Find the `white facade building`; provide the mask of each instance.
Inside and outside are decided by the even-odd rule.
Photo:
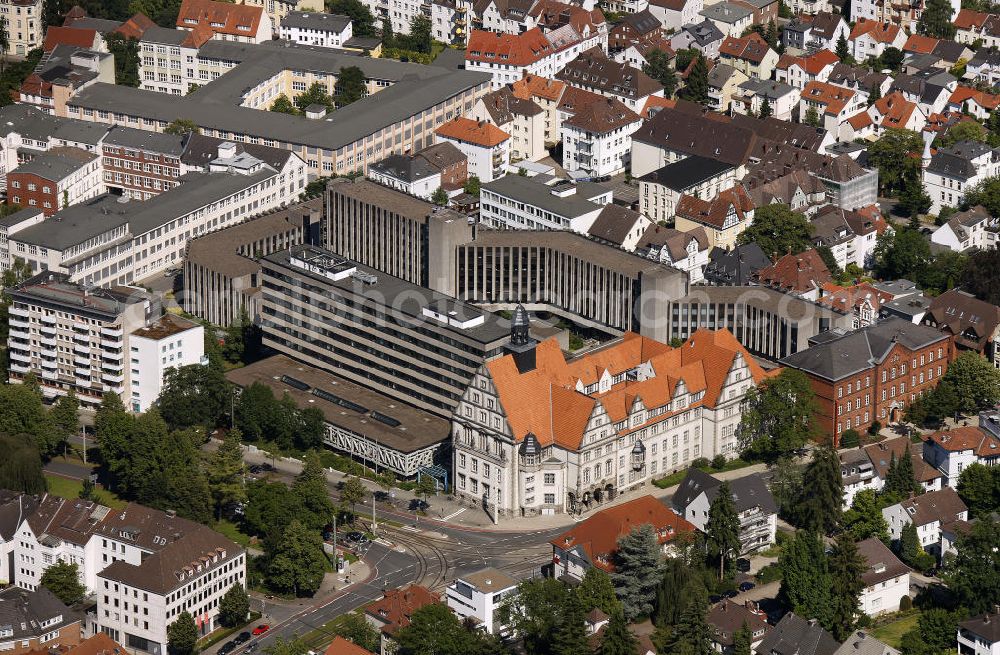
[[[567,229],[587,234],[604,206],[612,202],[612,189],[595,184],[587,183],[576,183],[547,177],[543,181],[519,175],[508,175],[482,187],[480,197],[480,222],[497,229]]]
[[[763,479],[755,474],[730,481],[733,503],[739,518],[741,553],[751,553],[775,543],[777,524],[777,506]],[[722,482],[707,473],[695,468],[690,468],[686,477],[675,492],[672,502],[674,511],[702,531],[706,529],[709,511],[712,503],[718,495]]]
[[[9,43],[7,53],[19,56],[26,56],[31,50],[42,47],[44,37],[42,16],[44,4],[43,0],[0,0],[0,14],[7,20],[7,33]]]
[[[436,129],[436,142],[450,142],[460,150],[467,158],[469,176],[477,176],[481,182],[490,182],[504,175],[511,160],[510,135],[493,124],[461,117],[458,117]]]
[[[128,405],[133,412],[146,412],[161,394],[165,374],[171,369],[196,364],[207,364],[207,359],[204,355],[204,327],[199,324],[166,312],[159,320],[128,335],[128,340],[131,374]]]
[[[631,148],[631,135],[642,126],[642,118],[617,99],[610,98],[590,103],[562,122],[560,130],[563,146],[563,168],[570,173],[580,173],[592,178],[610,176],[624,171],[629,167]]]
[[[942,544],[942,527],[954,522],[968,520],[968,509],[952,487],[945,487],[939,490],[922,494],[883,509],[882,513],[888,525],[890,537],[895,541],[901,538],[903,528],[910,523],[916,524],[918,538],[924,550],[940,557],[944,554]]]
[[[900,609],[900,601],[905,596],[909,597],[910,579],[910,569],[904,564],[877,538],[870,538],[857,543],[858,552],[867,567],[861,577],[865,586],[860,595],[859,602],[862,611],[869,616],[876,616],[881,614],[895,612]]]
[[[518,581],[501,571],[490,568],[458,577],[445,591],[447,606],[462,620],[473,618],[487,633],[500,635],[506,633],[506,627],[498,619],[497,610],[507,597],[517,593]]]
[[[946,148],[942,148],[932,155],[929,151],[928,137],[925,137],[923,184],[933,203],[928,212],[938,214],[943,206],[957,207],[961,203],[965,193],[969,188],[988,178],[1000,176],[1000,151],[981,143],[963,141]]]
[[[317,12],[291,11],[281,21],[279,30],[281,39],[305,45],[333,48],[342,48],[347,41],[352,38],[353,34],[351,19],[346,16]]]

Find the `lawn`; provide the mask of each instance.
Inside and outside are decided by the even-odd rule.
[[[900,643],[903,635],[915,627],[920,616],[920,612],[914,612],[892,622],[876,627],[871,630],[871,634],[893,648],[900,649]]]
[[[653,484],[659,488],[664,489],[678,485],[682,482],[687,473],[687,469],[684,469],[662,478],[654,480]],[[728,460],[723,468],[719,469],[715,469],[709,466],[704,467],[700,467],[700,470],[712,474],[740,469],[751,465],[753,463],[737,458],[732,460]]]
[[[239,526],[231,521],[224,519],[213,524],[213,529],[235,542],[244,547],[250,546],[250,536],[240,531]]]
[[[48,485],[48,492],[56,496],[68,499],[77,499],[82,489],[82,480],[72,479],[49,473],[43,473]],[[127,503],[108,490],[101,488],[97,490],[97,497],[100,502],[114,509],[119,509],[125,507]]]

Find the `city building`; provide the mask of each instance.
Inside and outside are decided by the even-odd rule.
[[[451,121],[440,126],[435,132],[438,141],[452,143],[467,159],[469,176],[476,176],[482,182],[490,182],[504,175],[511,160],[511,135],[492,124],[482,120],[478,121],[462,117],[457,117]]]
[[[588,182],[574,182],[546,176],[529,177],[517,175],[508,175],[482,186],[480,196],[480,223],[499,230],[507,228],[535,230],[540,229],[570,230],[584,234],[588,232],[604,206],[612,203],[612,188]]]
[[[690,285],[704,282],[704,268],[708,265],[710,248],[708,236],[703,228],[698,228],[689,232],[683,232],[651,223],[640,237],[635,249],[638,254],[682,270],[687,274]]]
[[[740,553],[745,554],[766,548],[775,542],[778,508],[763,478],[758,473],[734,479],[729,483],[733,504],[739,519]],[[693,467],[688,469],[687,474],[672,498],[673,510],[703,532],[706,530],[710,507],[715,500],[723,483],[709,474]]]
[[[681,159],[639,178],[639,210],[655,222],[670,220],[675,215],[676,207],[682,195],[687,195],[699,198],[715,198],[719,193],[736,185],[735,167],[727,163],[696,155]]]
[[[698,457],[735,456],[738,450],[735,431],[739,420],[739,405],[746,391],[764,379],[765,373],[728,331],[698,331],[678,349],[631,332],[607,346],[568,361],[553,338],[536,344],[528,336],[528,313],[520,307],[515,312],[507,354],[487,362],[478,370],[453,415],[454,472],[456,496],[483,507],[493,518],[587,511],[658,476],[687,467]]]
[[[581,54],[555,73],[555,78],[569,85],[609,98],[616,99],[634,112],[640,112],[650,97],[663,97],[664,93],[663,86],[640,70],[627,64],[610,60],[600,48],[593,48]]]
[[[957,634],[957,644],[960,653],[969,653],[977,655],[997,655],[1000,651],[1000,612],[995,607],[993,610],[959,623]]]
[[[318,247],[301,245],[263,257],[261,313],[263,322],[263,344],[289,356],[382,393],[391,394],[423,410],[449,417],[483,362],[498,355],[508,335],[495,315],[453,298],[359,264]],[[380,317],[378,321],[368,320],[369,315]]]
[[[7,271],[17,258],[11,256],[7,243],[9,236],[15,234],[20,230],[41,223],[45,217],[41,209],[35,208],[30,208],[17,211],[0,218],[0,271]]]
[[[904,564],[877,536],[857,542],[858,553],[866,567],[861,577],[865,586],[859,597],[860,609],[867,615],[872,616],[899,611],[901,598],[910,596],[910,568]]]
[[[900,50],[905,43],[907,36],[898,22],[880,18],[875,16],[866,17],[871,11],[862,10],[850,15],[857,19],[847,40],[852,49],[852,54],[856,61],[865,61],[871,57],[875,58],[880,57],[887,47],[894,47]],[[872,5],[884,4],[884,0],[851,0],[852,4],[858,2],[867,2]]]
[[[712,637],[712,643],[716,651],[722,653],[731,653],[735,644],[734,635],[742,629],[749,629],[751,640],[751,652],[758,647],[765,636],[771,629],[766,619],[766,613],[757,608],[755,601],[746,601],[742,604],[730,599],[725,599],[711,607],[708,613],[707,621],[713,632]]]
[[[279,29],[280,38],[296,43],[321,47],[336,48],[342,48],[353,36],[352,23],[350,17],[322,12],[290,11],[281,19]]]
[[[193,64],[197,58],[201,47],[215,35],[210,26],[200,22],[190,30],[165,28],[154,25],[144,30],[139,43],[140,59],[138,71],[141,89],[176,95],[186,95],[190,90],[192,74],[184,74],[189,70],[193,73]]]
[[[400,402],[398,394],[384,395],[339,376],[281,355],[275,355],[228,372],[227,379],[241,390],[255,384],[268,386],[278,398],[289,396],[301,409],[316,408],[323,413],[325,427],[323,438],[324,445],[381,471],[390,471],[400,478],[414,479],[422,468],[445,464],[450,437],[449,420]]]
[[[73,147],[55,147],[46,151],[21,164],[7,174],[8,189],[7,204],[41,208],[47,218],[60,210],[96,197],[104,192],[100,158],[97,154]]]
[[[652,526],[662,553],[667,554],[676,551],[677,546],[693,535],[696,527],[670,510],[663,502],[651,495],[644,495],[623,503],[597,511],[562,534],[551,540],[554,577],[581,582],[589,568],[595,567],[607,573],[614,572],[619,539],[627,535],[633,530],[644,525]]]
[[[713,248],[709,254],[709,260],[706,265],[703,274],[705,283],[717,286],[748,286],[758,271],[771,265],[771,261],[756,242],[751,242],[744,244],[737,244],[733,249]]]
[[[507,574],[494,568],[486,568],[457,578],[453,583],[447,586],[445,593],[447,605],[460,620],[472,619],[489,634],[504,635],[508,632],[507,627],[500,622],[497,614],[499,608],[508,597],[518,593],[518,581]]]
[[[249,43],[259,43],[273,39],[273,28],[270,15],[262,7],[249,4],[238,4],[223,2],[216,0],[182,0],[175,26],[181,30],[193,30],[199,27],[209,27],[217,39]]]
[[[386,590],[382,598],[366,605],[364,609],[365,619],[380,633],[380,654],[385,655],[395,652],[397,647],[393,638],[397,630],[410,625],[410,618],[415,611],[427,605],[440,603],[440,597],[423,586],[412,584],[405,588]]]
[[[980,353],[996,366],[1000,366],[1000,308],[977,298],[968,292],[955,287],[930,300],[927,310],[920,322],[924,325],[931,326],[953,337],[955,347],[959,350],[969,350]]]
[[[956,426],[956,427],[931,433],[923,437],[923,456],[926,462],[940,471],[947,486],[957,488],[961,472],[973,464],[979,464],[992,467],[1000,462],[1000,438],[978,426]]]
[[[996,219],[990,216],[988,211],[980,205],[951,215],[944,224],[937,228],[931,235],[931,243],[946,247],[955,252],[962,252],[970,250],[987,250],[995,245],[995,230],[997,226]]]
[[[129,354],[131,371],[129,408],[135,413],[146,412],[159,397],[163,387],[164,379],[170,369],[199,364],[207,365],[208,361],[204,353],[204,328],[199,324],[170,313],[166,313],[157,320],[128,334]]]
[[[628,167],[631,148],[631,135],[642,125],[642,118],[616,98],[609,98],[590,103],[579,109],[562,123],[560,133],[563,145],[563,168],[568,172],[592,178],[601,178],[624,172]]]
[[[0,5],[0,15],[3,15],[7,23],[8,45],[6,53],[19,56],[25,56],[34,49],[41,47],[44,35],[43,14],[43,0],[4,0]]]
[[[596,219],[587,233],[596,240],[619,247],[630,252],[636,251],[641,237],[652,225],[651,221],[641,213],[614,203],[605,204]]]
[[[753,279],[753,283],[810,300],[818,300],[822,287],[832,282],[832,276],[816,249],[810,249],[797,254],[786,254],[777,258],[773,264],[758,271]]]
[[[188,137],[159,133],[127,127],[115,126],[109,130],[101,145],[101,160],[104,185],[127,197],[138,200],[147,200],[154,196],[177,186],[184,169],[181,159]]]
[[[723,0],[725,1],[708,5],[698,13],[712,24],[727,38],[743,34],[752,24],[754,11],[744,4]]]
[[[831,634],[822,627],[817,619],[805,619],[789,611],[766,635],[757,648],[756,652],[772,655],[834,655],[842,645]]]
[[[850,428],[862,431],[876,421],[883,425],[898,421],[906,407],[921,393],[935,387],[954,355],[951,337],[927,326],[917,326],[904,319],[894,317],[850,333],[832,332],[815,337],[811,348],[781,359],[783,365],[803,371],[810,378],[819,406],[815,419],[819,428],[838,442],[843,431]]]
[[[963,141],[948,147],[938,149],[932,156],[927,150],[923,157],[929,157],[929,163],[925,162],[923,177],[924,187],[933,202],[929,212],[936,213],[944,206],[957,207],[963,201],[965,191],[983,180],[1000,174],[1000,153],[984,144],[967,141]]]
[[[922,549],[940,558],[945,554],[943,533],[951,528],[952,523],[968,521],[968,508],[952,487],[945,487],[941,489],[903,500],[882,510],[883,517],[888,525],[890,537],[894,540],[900,540],[904,526],[912,523],[916,526],[918,538]]]
[[[894,4],[888,0],[851,0],[849,15],[859,22],[863,20],[868,22],[883,23],[887,26],[894,26],[901,31],[905,29],[912,34],[917,32],[917,25],[926,5],[926,0],[920,0],[906,5]],[[962,8],[959,0],[948,0],[951,7],[951,17],[956,18],[960,15]],[[860,61],[865,57],[855,57]]]
[[[941,489],[944,475],[923,458],[923,444],[911,442],[908,437],[897,437],[883,440],[877,443],[851,450],[841,452],[840,456],[845,510],[851,507],[858,492],[867,489],[877,492],[883,488],[888,474],[894,462],[906,457],[910,457],[915,481],[919,483],[924,491],[933,491]]]
[[[739,37],[730,35],[720,44],[720,62],[730,65],[735,69],[743,73],[752,80],[769,80],[778,62],[778,54],[770,48],[762,36],[752,31],[748,36]]]
[[[755,209],[750,195],[742,185],[737,185],[704,199],[697,195],[681,195],[676,205],[674,221],[677,229],[683,231],[690,231],[702,226],[708,235],[710,245],[715,248],[731,249],[736,246],[737,237],[752,223]]]
[[[470,118],[478,121],[482,120],[495,125],[511,136],[510,145],[510,158],[512,162],[524,160],[537,161],[547,156],[545,133],[545,111],[531,99],[519,97],[510,86],[504,86],[480,99],[473,108]]]
[[[30,591],[12,585],[0,592],[0,624],[6,629],[0,640],[0,648],[13,655],[21,655],[53,648],[72,648],[80,644],[82,629],[82,616],[62,603],[48,588],[42,586]]]
[[[127,364],[129,335],[158,317],[158,308],[149,295],[139,289],[99,289],[72,283],[67,275],[50,271],[43,271],[10,290],[10,328],[7,346],[10,362],[10,383],[20,382],[30,373],[35,375],[44,395],[49,398],[65,395],[72,389],[84,407],[96,407],[106,392],[117,393],[129,407],[133,377]]]

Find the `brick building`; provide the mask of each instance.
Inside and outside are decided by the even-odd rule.
[[[811,347],[780,360],[784,366],[803,371],[810,379],[819,407],[815,418],[824,434],[832,435],[835,443],[839,443],[840,435],[847,429],[866,430],[875,420],[884,425],[901,419],[903,411],[920,394],[935,387],[954,355],[952,337],[930,327],[915,325],[901,318],[892,318],[848,334],[833,330],[810,339]]]
[[[25,207],[40,208],[47,217],[69,206],[97,196],[104,192],[101,176],[101,162],[97,155],[78,148],[68,147],[53,148],[22,164],[8,174],[8,203]]]
[[[81,616],[62,603],[54,594],[40,585],[37,590],[27,591],[18,587],[9,587],[0,593],[0,650],[11,655],[19,655],[35,651],[43,651],[58,646],[73,647],[80,643],[81,629]]]
[[[115,126],[107,133],[102,146],[102,160],[105,184],[110,188],[120,189],[124,195],[140,200],[146,200],[178,185],[182,174],[180,157],[184,150],[184,136],[160,133],[119,126]]]

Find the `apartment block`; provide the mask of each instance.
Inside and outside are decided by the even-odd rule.
[[[0,14],[7,20],[7,31],[9,43],[7,53],[20,56],[25,56],[32,50],[42,46],[44,34],[42,17],[44,4],[43,0],[3,0],[0,4]]]
[[[164,376],[172,369],[196,364],[207,365],[208,361],[204,354],[204,326],[170,313],[166,313],[157,320],[128,334],[130,365],[130,385],[128,407],[134,412],[146,412],[158,398],[163,388]]]
[[[32,208],[36,207],[42,209],[46,216],[51,216],[60,210],[95,197],[104,192],[101,171],[101,160],[96,154],[73,147],[57,147],[48,150],[27,161],[8,173],[8,203]]]

